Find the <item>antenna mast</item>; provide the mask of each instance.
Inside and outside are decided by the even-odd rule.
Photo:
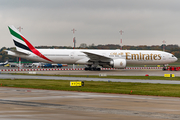
[[[75,47],[76,44],[75,33],[76,30],[74,28],[70,31],[73,31],[73,41],[74,45],[73,49],[75,49],[76,45]]]
[[[165,40],[161,41],[163,42],[163,51],[165,51],[165,45],[166,41]]]
[[[120,32],[120,39],[121,37],[120,41],[121,49],[122,51],[122,34],[125,32],[122,30],[118,31]]]
[[[21,26],[16,29],[20,29],[19,30],[20,33],[23,28]]]
[[[21,70],[22,67],[21,62],[21,58],[19,56],[19,67]],[[17,28],[17,30],[18,28],[20,33],[23,28],[21,26]],[[18,59],[18,57],[16,58]],[[18,60],[17,60],[17,61],[18,61]]]

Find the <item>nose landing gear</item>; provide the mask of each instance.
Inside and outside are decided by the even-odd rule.
[[[163,71],[167,70],[167,65],[165,63],[163,66],[163,70],[162,68]]]

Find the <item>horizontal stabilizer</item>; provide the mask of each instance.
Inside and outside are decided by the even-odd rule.
[[[23,52],[17,51],[3,50],[7,52],[12,52],[16,54],[23,55],[30,55],[28,54]]]

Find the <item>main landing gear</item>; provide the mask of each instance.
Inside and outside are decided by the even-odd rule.
[[[101,69],[102,68],[94,67],[88,66],[90,67],[85,67],[85,71],[89,70],[92,71],[100,71]]]

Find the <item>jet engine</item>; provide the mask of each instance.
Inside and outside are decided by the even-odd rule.
[[[114,68],[117,68],[122,69],[126,67],[126,60],[124,59],[112,59],[114,60],[110,61],[110,65]]]

